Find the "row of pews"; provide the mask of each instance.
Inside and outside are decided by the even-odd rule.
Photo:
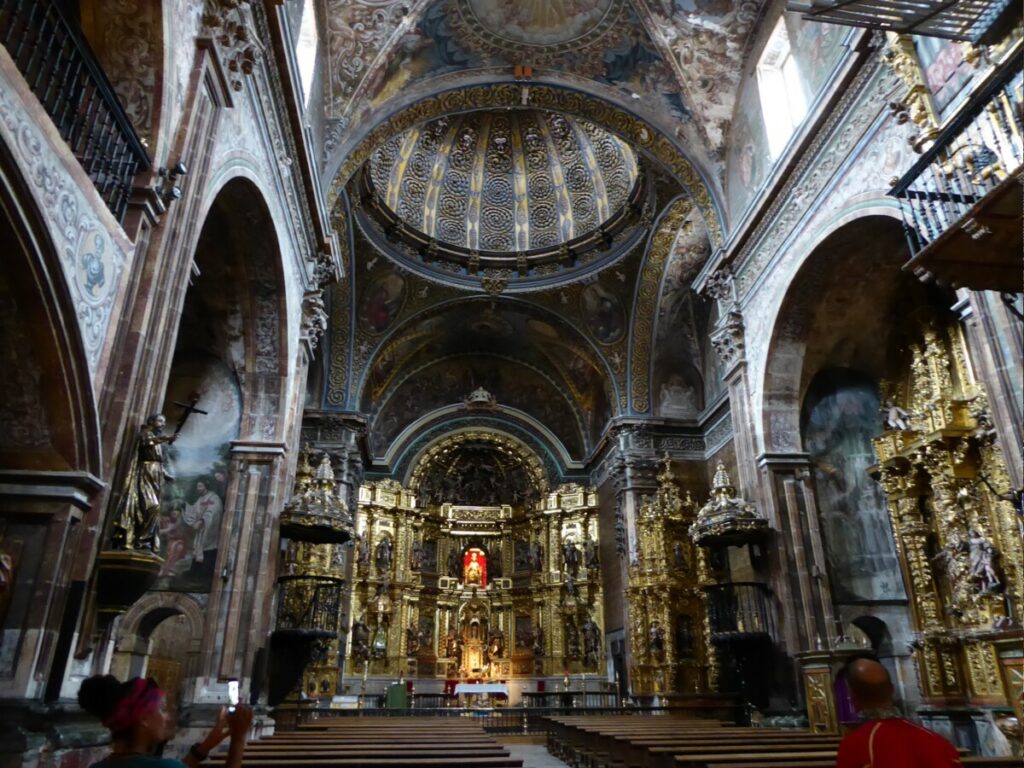
[[[840,736],[835,734],[817,734],[807,730],[741,727],[713,720],[696,720],[673,716],[591,716],[548,717],[547,746],[549,752],[574,768],[834,768]],[[1020,768],[1020,758],[980,758],[964,757],[964,766],[992,768]]]
[[[344,717],[304,726],[295,732],[278,733],[251,743],[247,746],[243,763],[244,768],[280,768],[292,766],[310,768],[522,768],[522,761],[511,757],[509,751],[484,732],[480,724],[465,718],[360,718]],[[210,755],[210,765],[223,765],[227,752],[222,751]]]

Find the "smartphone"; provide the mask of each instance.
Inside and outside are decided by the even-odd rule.
[[[230,714],[235,712],[239,703],[239,682],[236,680],[228,680],[228,698],[229,702],[228,711]]]

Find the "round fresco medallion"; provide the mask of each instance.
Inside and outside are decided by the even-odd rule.
[[[90,304],[97,304],[107,298],[113,288],[115,277],[111,246],[98,230],[91,230],[84,235],[79,242],[75,260],[75,274],[78,287],[84,300]]]
[[[521,57],[525,48],[534,53],[555,54],[587,46],[603,36],[615,26],[623,7],[623,0],[519,0],[513,3],[506,0],[455,0],[456,9],[466,29],[484,49],[491,52],[504,51]]]
[[[396,272],[390,271],[376,277],[368,286],[363,295],[359,311],[359,321],[363,328],[372,333],[381,333],[387,329],[401,310],[405,295],[405,279]]]
[[[591,332],[598,341],[604,344],[611,344],[621,339],[625,332],[626,318],[622,303],[614,294],[596,282],[585,288],[581,295],[581,310]]]

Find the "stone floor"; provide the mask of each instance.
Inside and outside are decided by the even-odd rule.
[[[504,743],[512,757],[522,759],[524,768],[567,768],[566,764],[549,754],[545,746],[536,744],[512,743]]]

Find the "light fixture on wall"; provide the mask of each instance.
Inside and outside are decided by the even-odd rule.
[[[160,180],[158,188],[158,194],[165,204],[180,199],[183,193],[179,183],[183,177],[188,174],[188,168],[181,159],[171,168],[161,167],[158,173]]]

